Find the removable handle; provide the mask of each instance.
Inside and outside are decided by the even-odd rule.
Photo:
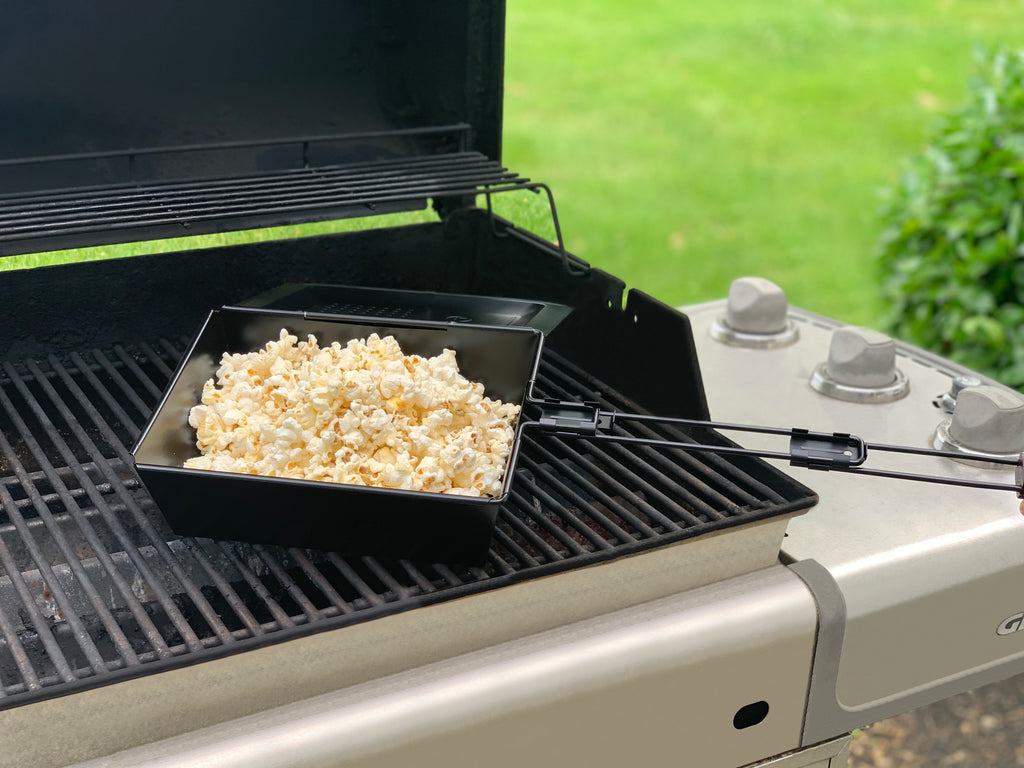
[[[1015,459],[985,458],[986,462],[1015,467],[1014,484],[987,482],[953,477],[926,475],[863,467],[870,449],[875,451],[951,458],[951,453],[940,450],[867,443],[859,437],[846,433],[821,433],[799,428],[779,428],[606,411],[596,403],[564,401],[529,397],[526,402],[540,410],[539,420],[523,425],[565,436],[587,437],[606,441],[720,454],[747,455],[763,458],[788,460],[791,465],[824,471],[831,470],[898,479],[994,490],[1013,491],[1020,498],[1024,498],[1024,453]],[[711,428],[721,430],[778,435],[789,438],[789,451],[771,451],[676,440],[668,440],[608,434],[615,423],[627,421]]]

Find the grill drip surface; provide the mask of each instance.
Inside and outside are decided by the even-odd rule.
[[[756,475],[722,458],[541,435],[525,440],[510,502],[503,507],[485,566],[461,567],[176,537],[134,474],[129,451],[187,347],[187,340],[160,341],[3,364],[0,368],[0,709],[315,631],[350,624],[624,554],[809,504],[768,487]],[[611,409],[634,407],[551,351],[546,351],[535,393],[544,397],[594,400]],[[651,437],[681,434],[639,425],[619,433]]]

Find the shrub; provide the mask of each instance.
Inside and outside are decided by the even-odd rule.
[[[883,215],[885,227],[878,246],[883,269],[882,291],[891,309],[884,322],[892,333],[1017,388],[1024,387],[1024,135],[1024,50],[998,50],[976,54],[977,74],[970,83],[968,105],[940,120],[923,153],[911,158],[901,179],[889,192]]]

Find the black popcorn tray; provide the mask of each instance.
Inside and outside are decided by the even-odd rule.
[[[499,497],[473,497],[183,468],[185,460],[199,455],[194,429],[188,425],[189,410],[200,402],[203,383],[214,376],[223,353],[250,352],[277,338],[283,327],[300,338],[313,333],[322,346],[376,334],[394,336],[406,355],[437,356],[446,346],[455,349],[462,375],[484,384],[487,396],[522,405],[534,376],[544,335],[535,329],[393,320],[379,323],[363,318],[315,317],[308,313],[225,307],[211,312],[194,340],[133,451],[136,470],[174,531],[183,535],[438,561],[479,562],[486,556],[499,507],[508,497],[525,419],[520,418]]]

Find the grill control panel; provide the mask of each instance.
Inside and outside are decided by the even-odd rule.
[[[792,466],[785,470],[818,492],[819,505],[789,523],[782,553],[786,562],[818,564],[833,589],[826,612],[833,609],[836,643],[816,651],[816,704],[804,732],[817,738],[878,720],[1024,670],[1024,632],[1001,636],[994,630],[1020,611],[1020,585],[1024,580],[1024,524],[1014,495],[976,487],[952,487],[836,472],[816,472]],[[983,459],[1017,455],[1024,450],[1024,397],[938,356],[892,339],[790,306],[786,318],[798,328],[798,339],[787,347],[753,348],[722,342],[713,329],[727,311],[725,300],[682,308],[691,319],[712,420],[853,434],[871,444],[949,450],[949,457],[871,452],[864,466],[909,474],[940,475],[978,483],[1015,483],[1014,469]],[[890,397],[869,397],[865,393],[891,388]],[[743,437],[740,444],[756,448],[757,436]],[[933,638],[925,643],[906,643],[910,637]]]

